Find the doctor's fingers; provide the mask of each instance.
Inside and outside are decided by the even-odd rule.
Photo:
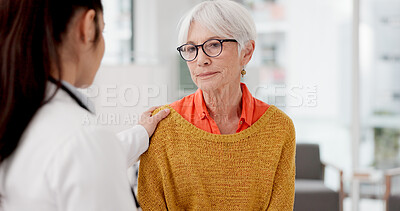
[[[156,109],[162,107],[160,106],[155,106],[142,113],[141,117],[140,115],[139,124],[140,124],[144,125],[149,124],[149,126],[153,124],[157,125],[159,121],[160,121],[166,117],[170,112],[170,110],[169,109],[165,109],[160,111],[156,114],[153,117],[152,114]]]
[[[150,108],[143,113],[144,114],[151,116],[152,113],[157,109],[161,107],[162,106],[154,106]]]
[[[162,110],[150,118],[154,119],[152,120],[158,123],[160,121],[168,116],[170,112],[170,109],[165,109],[163,110]]]
[[[143,126],[146,130],[149,136],[150,137],[151,137],[155,130],[159,122],[160,121],[166,117],[171,112],[169,111],[171,110],[167,109],[162,110],[153,116],[149,116],[151,115],[150,108],[148,111],[143,113],[139,121],[139,124]]]

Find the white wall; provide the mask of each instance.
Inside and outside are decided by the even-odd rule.
[[[153,106],[163,105],[168,103],[168,81],[163,82],[155,81],[154,78],[158,71],[164,72],[168,71],[165,67],[154,65],[126,65],[122,66],[102,66],[99,71],[92,86],[82,91],[95,103],[96,113],[96,117],[95,121],[90,123],[106,127],[114,131],[120,131],[136,124],[141,113],[149,108]]]
[[[134,5],[135,11],[135,63],[141,65],[152,64],[162,66],[164,69],[155,70],[152,81],[156,83],[168,83],[168,100],[173,101],[177,100],[178,96],[179,75],[178,64],[180,58],[176,49],[178,32],[177,26],[180,19],[194,4],[195,0],[136,0]]]

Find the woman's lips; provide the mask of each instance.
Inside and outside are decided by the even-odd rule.
[[[201,73],[196,76],[199,77],[204,78],[213,76],[219,72],[204,72],[206,73]]]

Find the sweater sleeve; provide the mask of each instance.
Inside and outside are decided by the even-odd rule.
[[[161,158],[165,153],[159,143],[163,141],[162,136],[157,134],[157,129],[151,140],[152,143],[149,148],[148,151],[143,154],[140,159],[139,171],[138,184],[138,197],[139,203],[143,211],[150,210],[167,210],[162,179],[162,171]]]
[[[281,155],[277,168],[274,180],[274,183],[271,197],[268,209],[268,211],[293,211],[295,188],[295,150],[296,146],[295,141],[295,133],[293,123],[289,118],[287,133],[282,133],[286,135],[285,141],[282,148]]]

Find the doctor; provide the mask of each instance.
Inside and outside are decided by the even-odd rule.
[[[147,150],[150,138],[159,121],[168,115],[168,109],[151,117],[152,108],[143,114],[138,126],[123,132],[117,136],[94,125],[82,125],[83,118],[92,113],[90,107],[83,102],[75,87],[87,87],[92,83],[103,56],[105,46],[102,31],[104,27],[102,5],[100,0],[2,0],[0,4],[0,66],[1,70],[0,95],[0,209],[15,211],[27,210],[34,211],[92,211],[129,211],[136,210],[127,177],[126,168],[137,161],[140,154]]]

